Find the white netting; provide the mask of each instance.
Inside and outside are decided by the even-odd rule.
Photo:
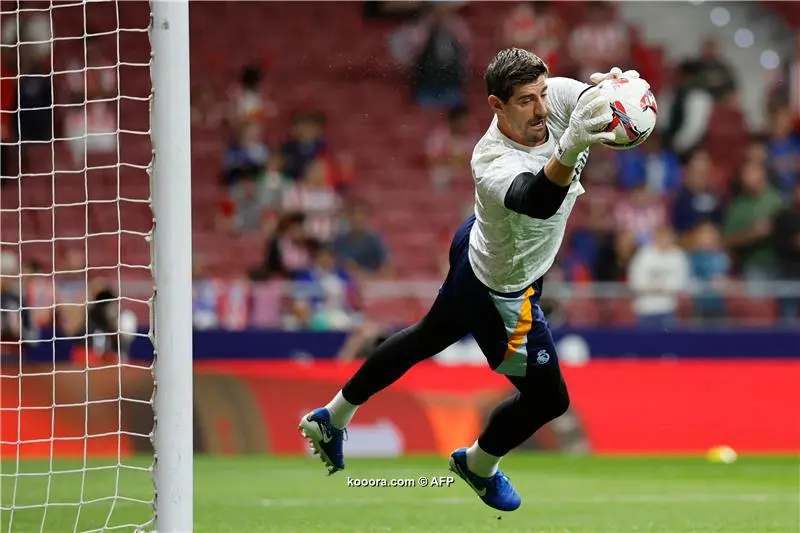
[[[0,90],[3,174],[0,191],[0,235],[2,304],[0,308],[0,531],[77,532],[144,529],[154,517],[153,453],[152,358],[149,330],[153,290],[149,236],[153,226],[149,173],[152,157],[150,140],[151,62],[149,38],[150,4],[139,1],[1,1]]]

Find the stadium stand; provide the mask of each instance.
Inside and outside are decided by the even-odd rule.
[[[198,2],[191,5],[193,101],[196,116],[193,131],[193,206],[196,256],[204,263],[205,276],[239,281],[265,265],[266,247],[282,204],[271,205],[256,231],[242,232],[220,221],[234,217],[242,199],[220,179],[226,151],[245,138],[241,130],[224,128],[230,101],[247,104],[238,83],[244,67],[254,64],[263,74],[263,102],[256,104],[257,119],[264,131],[255,130],[270,158],[282,151],[286,164],[288,132],[298,132],[297,116],[324,117],[324,144],[317,152],[322,188],[334,190],[340,201],[331,203],[328,224],[337,227],[340,209],[357,200],[372,206],[372,229],[383,239],[389,252],[393,280],[432,281],[441,276],[440,237],[457,227],[472,199],[472,184],[467,173],[449,181],[447,187],[434,187],[425,155],[427,135],[445,125],[445,110],[420,107],[411,95],[408,71],[393,60],[396,31],[413,22],[367,17],[362,3],[236,3]],[[25,211],[21,219],[14,210],[20,202],[26,206],[121,197],[146,198],[149,186],[124,165],[118,167],[116,151],[91,153],[90,189],[84,190],[84,175],[68,173],[78,165],[66,143],[56,142],[53,158],[50,145],[32,146],[19,163],[23,194],[2,194],[4,236],[20,232],[22,239],[51,238],[52,227],[62,236],[117,230],[116,205],[99,203],[60,209],[54,222],[51,210]],[[586,209],[578,209],[553,279],[571,283],[599,281],[626,282],[626,264],[617,254],[613,227],[592,228],[589,212],[598,204],[628,205],[636,191],[625,189],[618,180],[622,157],[611,152],[594,156],[584,176],[590,191]],[[501,30],[514,5],[458,2],[456,15],[468,29],[468,70],[464,103],[470,111],[468,128],[480,135],[488,120],[480,73],[502,42]],[[699,146],[713,158],[715,196],[726,207],[752,143],[744,115],[734,98],[717,98],[710,110],[709,131],[698,133]],[[668,62],[664,46],[646,42],[639,28],[613,18],[610,23],[625,28],[627,66],[636,68],[651,82],[659,95],[678,91],[682,79]],[[91,238],[87,255],[89,265],[115,264],[118,253],[129,264],[148,264],[148,249],[111,235]],[[433,293],[425,297],[380,297],[367,301],[364,311],[379,320],[407,323],[423,311]],[[571,299],[567,311],[573,320],[595,322],[608,310],[618,323],[635,321],[629,300],[600,303],[591,297]],[[729,315],[761,322],[777,319],[779,311],[776,301],[745,295],[725,300]],[[146,164],[151,155],[148,138],[122,133],[118,141],[123,161]],[[134,102],[125,102],[120,109],[120,131],[145,129],[148,110]],[[84,33],[82,10],[54,10],[55,33]],[[26,243],[23,256],[47,264],[61,261],[70,248]],[[147,230],[152,218],[145,204],[123,202],[120,216],[129,221],[126,226]],[[100,3],[88,11],[87,29],[97,34],[118,19],[111,7]],[[128,94],[147,95],[149,79],[130,76],[123,65],[118,82]],[[569,54],[566,42],[553,56],[558,66],[554,74],[574,75],[582,68]],[[554,10],[568,30],[582,26],[575,3],[554,3]],[[649,183],[649,199],[670,215],[674,192]],[[56,42],[53,49],[54,66],[64,69],[74,57],[68,42]],[[135,2],[119,3],[119,20],[147,16],[145,7]],[[123,34],[120,44],[147,61],[147,42]],[[790,2],[762,2],[796,24],[796,10]],[[605,255],[620,263],[617,277],[604,279],[599,258]],[[625,220],[637,222],[648,216],[637,203]],[[292,189],[298,177],[279,176],[275,187]],[[67,79],[54,79],[57,102],[67,90]],[[691,303],[682,297],[677,310],[682,317],[691,315]],[[798,157],[799,143],[787,141],[785,148]],[[741,257],[731,257],[737,277]],[[587,32],[601,43],[606,34]],[[667,151],[649,161],[672,157]],[[775,152],[768,138],[767,158]],[[115,191],[118,172],[123,191]],[[640,178],[659,172],[648,168]],[[785,182],[784,197],[793,189]],[[786,180],[797,180],[797,169]],[[335,17],[337,24],[322,23]],[[269,170],[280,173],[280,165]]]

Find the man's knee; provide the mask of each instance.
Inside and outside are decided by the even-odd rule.
[[[529,405],[530,412],[535,412],[539,416],[546,419],[544,423],[548,422],[561,416],[568,411],[570,404],[570,396],[565,382],[562,379],[558,384],[553,387],[542,387],[530,388],[519,392],[522,401]]]

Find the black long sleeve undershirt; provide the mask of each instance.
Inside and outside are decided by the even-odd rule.
[[[505,207],[518,213],[538,219],[547,219],[553,216],[559,209],[569,190],[569,185],[561,186],[549,180],[542,169],[537,173],[525,172],[516,176],[506,194],[504,201]]]

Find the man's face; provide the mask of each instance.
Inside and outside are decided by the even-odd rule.
[[[548,114],[546,99],[547,93],[546,76],[542,75],[534,82],[516,87],[514,92],[508,102],[504,103],[498,98],[494,96],[489,96],[489,104],[497,114],[502,131],[517,143],[533,146],[540,144],[546,139],[547,135],[546,121]]]

